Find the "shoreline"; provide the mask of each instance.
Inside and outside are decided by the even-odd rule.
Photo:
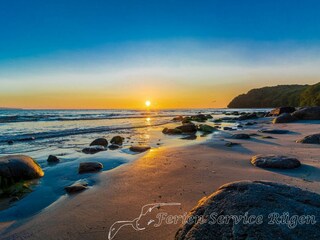
[[[94,239],[107,238],[107,232],[112,223],[121,220],[134,219],[139,213],[142,206],[149,203],[170,202],[181,202],[181,208],[170,208],[170,214],[182,214],[191,210],[201,198],[209,195],[222,185],[230,182],[244,180],[266,180],[288,184],[319,193],[320,171],[320,164],[318,156],[319,146],[294,143],[297,139],[314,132],[314,125],[306,123],[291,123],[289,124],[276,124],[275,128],[292,130],[292,134],[274,135],[275,139],[261,139],[258,135],[250,140],[231,140],[242,144],[238,146],[226,147],[221,140],[209,139],[205,142],[182,147],[161,147],[157,149],[153,149],[138,159],[111,170],[99,174],[99,184],[93,188],[58,202],[34,216],[14,223],[8,228],[9,223],[0,223],[1,239],[14,239],[18,237],[32,239],[56,239],[57,234],[63,239]],[[269,170],[257,168],[250,164],[250,158],[254,155],[261,154],[283,154],[297,157],[303,165],[299,169],[287,170]],[[136,231],[129,227],[122,228],[114,239],[173,239],[179,225],[167,225],[156,228],[149,228],[144,231]],[[257,133],[257,129],[250,129],[242,131],[248,133]],[[259,127],[270,127],[270,124],[259,124]]]

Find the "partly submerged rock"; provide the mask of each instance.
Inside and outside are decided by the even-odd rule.
[[[196,114],[198,115],[190,116],[190,117],[192,121],[200,122],[204,122],[208,119],[206,115],[202,114]]]
[[[75,193],[80,192],[87,189],[88,187],[88,183],[84,182],[77,182],[69,186],[65,187],[65,191],[70,194],[74,194]]]
[[[107,147],[111,150],[115,150],[120,148],[120,146],[115,144],[112,144]]]
[[[191,123],[187,123],[182,125],[178,127],[175,128],[181,130],[182,133],[195,133],[197,130],[197,126],[195,124]]]
[[[286,134],[290,132],[288,130],[278,129],[262,129],[260,130],[259,131],[259,132],[273,134]]]
[[[185,118],[182,116],[177,116],[173,118],[172,121],[181,121]]]
[[[57,157],[53,155],[49,155],[47,161],[49,163],[56,163],[60,162],[60,159]]]
[[[217,128],[215,127],[210,126],[210,125],[205,124],[201,124],[198,126],[198,130],[206,133],[211,133],[217,130]]]
[[[95,139],[90,145],[91,146],[100,146],[107,147],[108,143],[108,141],[104,138],[97,138],[99,139]]]
[[[272,110],[271,109],[270,115],[274,116],[278,116],[284,113],[289,113],[289,114],[294,112],[295,110],[295,108],[293,107],[280,107],[276,108]]]
[[[44,172],[39,165],[35,160],[28,156],[22,155],[10,155],[1,157],[0,158],[0,187],[6,187],[20,181],[27,180],[35,179],[44,176]]]
[[[103,164],[99,162],[83,162],[81,163],[80,163],[78,171],[80,173],[95,172],[99,171],[103,168]]]
[[[274,124],[279,123],[288,123],[296,121],[297,119],[294,117],[289,113],[284,113],[279,116],[273,119],[273,121],[272,121]]]
[[[128,149],[130,149],[130,151],[135,152],[140,152],[138,153],[144,152],[152,148],[149,146],[144,146],[140,145],[142,146],[132,146]]]
[[[303,138],[296,141],[298,143],[313,144],[320,144],[320,133],[316,134],[309,135]]]
[[[180,129],[174,128],[175,129],[164,128],[162,131],[162,133],[172,135],[178,134],[182,134],[182,131]]]
[[[238,117],[238,120],[242,121],[243,120],[254,119],[258,118],[257,113],[245,113],[245,114]]]
[[[272,168],[285,169],[289,169],[296,168],[301,166],[301,164],[299,160],[295,158],[281,155],[273,155],[269,154],[271,155],[257,155],[252,157],[251,162],[253,165],[258,167],[265,168]]]
[[[250,135],[249,134],[239,133],[241,134],[236,134],[232,135],[232,137],[230,138],[237,139],[249,139],[250,137]]]
[[[200,200],[197,206],[192,209],[188,214],[186,223],[181,227],[176,234],[175,239],[180,240],[243,239],[258,239],[262,240],[279,239],[299,239],[303,240],[320,239],[320,225],[318,224],[320,220],[320,195],[315,193],[292,186],[277,183],[262,181],[243,181],[226,184],[222,186],[215,192],[211,195]],[[288,220],[280,222],[281,217]],[[247,220],[251,218],[251,222]]]
[[[113,144],[120,145],[122,145],[124,140],[124,138],[120,136],[114,136],[111,140],[110,142]]]
[[[97,146],[92,146],[84,148],[82,151],[83,153],[88,154],[93,154],[97,153],[101,151],[105,151],[106,149],[106,148],[102,146],[96,145]]]
[[[320,120],[320,106],[318,107],[306,107],[298,110],[292,113],[292,117],[293,116],[298,119],[303,120]]]

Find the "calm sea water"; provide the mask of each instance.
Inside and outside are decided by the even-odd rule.
[[[125,134],[136,133],[138,128],[147,128],[151,126],[156,126],[168,123],[174,116],[181,115],[192,115],[200,112],[205,113],[212,114],[216,117],[224,116],[224,112],[232,112],[232,109],[195,109],[191,110],[166,110],[150,111],[128,110],[0,110],[0,154],[26,152],[49,146],[56,144],[65,147],[73,147],[83,142],[83,138],[90,138],[96,135],[102,134],[107,135],[120,133]],[[10,146],[6,143],[9,141],[14,141],[14,145]],[[240,111],[256,111],[251,109],[243,110]]]

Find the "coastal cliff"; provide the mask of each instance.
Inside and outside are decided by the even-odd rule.
[[[291,106],[295,107],[304,106],[320,106],[320,82],[313,85],[281,85],[269,87],[265,87],[251,90],[246,94],[242,94],[236,97],[229,103],[228,108],[270,108],[282,106]]]

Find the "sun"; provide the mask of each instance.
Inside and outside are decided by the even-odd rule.
[[[145,103],[146,107],[150,107],[151,103],[148,99]]]

